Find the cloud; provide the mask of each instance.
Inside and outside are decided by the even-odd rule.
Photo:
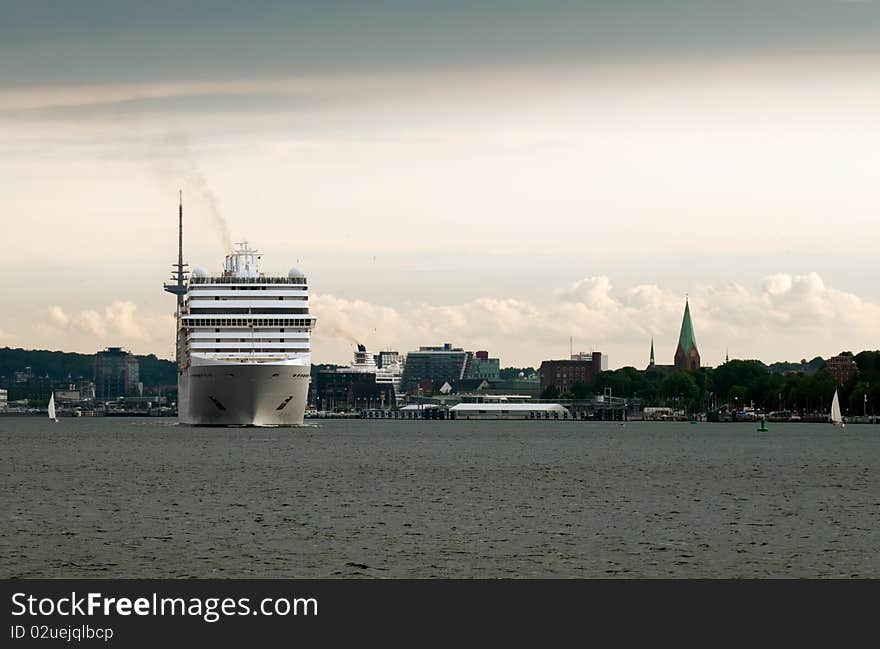
[[[612,366],[645,365],[651,337],[656,339],[659,362],[671,362],[682,317],[685,296],[654,285],[639,285],[616,292],[607,276],[588,277],[554,293],[547,303],[498,298],[484,298],[443,306],[420,304],[397,308],[325,295],[312,296],[312,306],[319,320],[314,334],[315,362],[344,361],[349,356],[346,346],[353,339],[373,347],[392,346],[405,351],[427,344],[450,342],[469,349],[487,348],[502,356],[502,364],[533,365],[545,358],[566,356],[571,336],[577,349],[594,348],[610,354]],[[778,274],[765,277],[755,290],[734,282],[699,287],[690,297],[692,315],[705,364],[719,363],[728,347],[733,355],[770,361],[832,354],[844,349],[874,348],[880,337],[880,306],[847,292],[828,287],[816,272],[802,275]]]
[[[38,332],[53,339],[57,345],[64,346],[72,340],[76,347],[126,346],[136,351],[157,351],[155,346],[160,345],[163,350],[173,347],[174,319],[171,315],[139,314],[135,304],[127,301],[115,301],[100,310],[90,309],[69,313],[56,304],[48,308],[48,319],[37,326]]]
[[[503,297],[486,297],[450,304],[419,303],[387,305],[317,293],[311,296],[311,307],[318,320],[313,335],[313,363],[342,363],[350,361],[355,343],[366,344],[370,350],[393,349],[406,352],[425,345],[448,342],[473,350],[485,349],[500,357],[503,365],[535,366],[545,359],[567,357],[571,338],[576,351],[600,350],[609,356],[611,367],[646,366],[651,338],[655,341],[657,363],[671,363],[681,323],[685,295],[653,283],[617,288],[607,275],[583,278],[538,300]],[[818,273],[794,274],[780,273],[766,276],[753,287],[733,282],[697,286],[689,295],[696,336],[705,366],[721,363],[727,349],[734,358],[758,358],[767,362],[833,355],[842,351],[880,348],[880,304],[828,285]],[[173,357],[174,316],[140,312],[133,302],[116,301],[102,308],[70,312],[57,305],[50,307],[44,320],[29,332],[28,343],[88,352],[109,345],[127,347],[135,351]]]
[[[314,295],[311,300],[318,322],[315,332],[315,347],[346,358],[338,333],[341,328],[348,334],[346,340],[355,340],[375,346],[393,346],[404,352],[422,345],[449,342],[472,349],[486,348],[505,355],[507,361],[532,364],[551,355],[558,357],[568,350],[570,336],[581,344],[603,349],[609,345],[639,345],[650,337],[652,329],[664,319],[674,318],[681,305],[674,295],[655,287],[636,287],[619,296],[614,295],[609,277],[599,276],[584,279],[554,294],[551,302],[544,304],[510,298],[481,298],[460,304],[444,305],[420,304],[400,309],[357,300],[351,301],[327,295]]]

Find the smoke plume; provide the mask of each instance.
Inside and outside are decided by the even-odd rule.
[[[359,342],[353,333],[352,333],[339,323],[322,317],[320,325],[320,335],[332,338],[342,339],[355,345]]]
[[[172,152],[174,171],[178,181],[191,188],[202,198],[207,206],[212,223],[227,252],[232,250],[232,240],[229,227],[220,211],[217,198],[207,181],[198,164],[188,140],[182,133],[168,133],[165,139]]]

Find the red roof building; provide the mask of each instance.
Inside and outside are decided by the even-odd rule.
[[[826,366],[829,372],[832,374],[839,384],[844,385],[850,382],[858,373],[858,367],[852,355],[846,354],[841,354],[827,360]]]

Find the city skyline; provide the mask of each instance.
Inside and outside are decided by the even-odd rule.
[[[218,2],[209,13],[194,6],[130,8],[91,0],[69,8],[30,3],[4,6],[0,30],[0,201],[7,246],[0,263],[5,281],[0,346],[87,351],[114,345],[173,359],[173,299],[160,290],[176,254],[176,189],[183,188],[187,213],[186,260],[193,267],[220,268],[226,240],[248,239],[262,250],[268,271],[303,266],[314,290],[314,362],[348,363],[354,341],[402,352],[444,342],[493,352],[506,366],[534,366],[545,358],[567,358],[571,336],[576,350],[601,349],[615,366],[645,367],[652,337],[659,363],[672,363],[685,294],[689,296],[704,365],[719,365],[726,355],[774,362],[879,347],[880,300],[875,249],[880,232],[874,177],[880,164],[879,3],[785,1],[758,3],[552,3],[552,11],[518,2],[461,6],[445,3],[259,3],[258,10]]]

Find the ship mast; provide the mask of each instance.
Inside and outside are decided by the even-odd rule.
[[[179,207],[178,258],[177,263],[172,266],[173,269],[171,275],[172,283],[164,283],[164,291],[177,295],[177,309],[176,313],[177,321],[177,331],[176,360],[178,364],[178,371],[180,371],[181,349],[182,338],[181,340],[180,320],[184,306],[184,298],[186,291],[187,265],[183,260],[183,219],[182,190],[179,191]]]
[[[185,283],[187,273],[186,269],[187,265],[183,261],[183,219],[182,190],[180,190],[179,215],[179,238],[178,259],[177,264],[174,264],[171,276],[173,283],[164,283],[164,290],[177,296],[178,315],[183,306],[184,296],[186,292],[186,287]]]

